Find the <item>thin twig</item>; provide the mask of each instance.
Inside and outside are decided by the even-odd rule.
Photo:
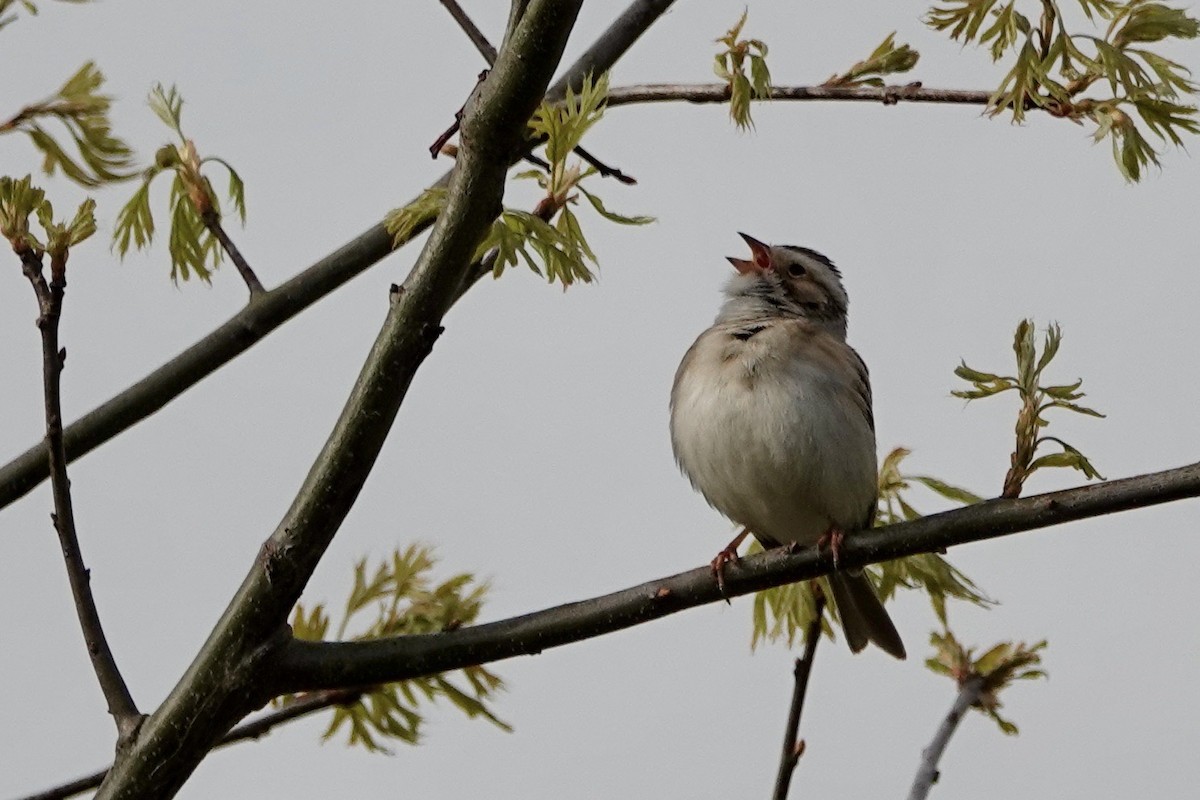
[[[219,740],[213,749],[219,749],[239,742],[258,739],[270,732],[275,727],[335,706],[345,707],[357,702],[367,689],[345,689],[311,693],[299,697],[294,701],[282,707],[236,727]],[[20,799],[25,800],[63,800],[98,787],[108,772],[107,767],[72,781]]]
[[[20,254],[24,273],[32,285],[39,307],[38,327],[41,334],[43,358],[43,377],[47,451],[55,512],[51,515],[65,561],[69,582],[88,653],[110,713],[115,721],[120,742],[124,742],[137,728],[141,716],[118,668],[104,633],[90,585],[90,573],[83,560],[78,540],[63,440],[61,397],[61,375],[67,353],[59,348],[59,325],[66,285],[66,255],[52,257],[50,282],[44,278],[42,257],[27,247]]]
[[[248,288],[252,299],[265,293],[265,289],[253,270],[220,223],[220,215],[213,209],[209,209],[201,215],[204,225],[218,241],[237,269]]]
[[[489,66],[493,66],[497,57],[497,51],[482,32],[459,5],[455,0],[439,0],[459,25],[486,60]]]
[[[494,65],[497,54],[496,49],[455,0],[439,0],[463,30],[490,66]],[[574,151],[582,160],[594,168],[601,177],[611,177],[626,185],[632,185],[637,183],[636,179],[624,173],[619,169],[607,165],[581,146],[577,146]],[[458,128],[458,120],[461,114],[461,109],[455,123],[434,144],[430,149],[435,158],[445,144]],[[526,155],[524,160],[548,171],[550,165],[536,156]]]
[[[574,151],[581,159],[597,170],[597,173],[603,177],[611,177],[626,185],[634,185],[638,182],[634,177],[627,175],[617,168],[609,166],[590,153],[590,152],[581,146],[576,146]]]
[[[466,106],[466,101],[455,113],[453,123],[435,139],[428,149],[432,158],[436,159],[449,141],[460,129]],[[478,74],[476,85],[468,96],[468,100],[475,92],[487,77],[489,70],[485,69]]]
[[[868,87],[808,86],[773,86],[769,97],[756,98],[754,102],[795,101],[847,101],[876,102],[892,106],[900,102],[961,104],[986,106],[993,93],[987,91],[969,90],[928,89],[918,83],[880,88]],[[610,88],[607,100],[608,107],[636,104],[672,102],[709,103],[725,103],[731,98],[728,84],[647,84]]]
[[[940,725],[930,745],[923,750],[920,764],[909,794],[909,800],[924,800],[939,776],[937,765],[950,739],[964,715],[979,699],[984,687],[984,677],[977,675],[972,675],[961,685],[954,703]]]
[[[773,796],[773,800],[786,800],[791,780],[805,746],[804,741],[798,739],[798,730],[808,682],[817,646],[821,635],[823,618],[826,600],[818,585],[814,584],[815,610],[814,615],[805,632],[805,648],[802,657],[795,661],[794,672],[794,688]]]

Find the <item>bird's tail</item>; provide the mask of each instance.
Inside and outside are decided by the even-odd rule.
[[[860,572],[835,572],[827,577],[848,644],[854,653],[861,651],[870,641],[889,654],[901,660],[907,658],[904,645],[889,615],[875,593],[874,588],[866,574]]]

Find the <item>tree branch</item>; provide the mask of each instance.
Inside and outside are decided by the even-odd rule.
[[[808,683],[817,646],[821,635],[825,603],[825,596],[818,587],[815,591],[815,614],[805,633],[805,647],[802,657],[796,660],[794,668],[794,688],[773,796],[773,800],[786,800],[791,780],[798,762],[804,750],[804,741],[798,739],[798,730]]]
[[[220,216],[215,209],[210,208],[201,214],[202,221],[211,234],[216,238],[237,269],[248,289],[252,300],[264,294],[265,290],[255,273],[220,223]]]
[[[922,758],[909,795],[909,800],[924,800],[939,776],[937,765],[950,739],[964,715],[979,700],[984,688],[985,678],[974,674],[963,683],[953,705],[943,720],[929,746],[922,751]]]
[[[398,681],[524,655],[610,633],[725,598],[707,566],[606,595],[487,624],[439,634],[398,637],[362,642],[322,642],[288,641],[271,671],[271,696],[295,692]],[[1014,500],[994,500],[907,522],[852,534],[841,546],[839,559],[842,568],[856,568],[872,563],[1135,508],[1146,507],[1200,495],[1200,467],[1199,463],[1175,469]],[[831,555],[809,547],[792,555],[781,547],[726,565],[725,590],[729,597],[828,574],[833,568]]]
[[[279,327],[429,228],[430,223],[418,225],[405,241],[395,242],[380,222],[285,283],[265,293],[211,333],[149,375],[83,416],[64,430],[64,445],[68,462],[76,460],[146,418],[238,356]],[[578,89],[587,74],[607,71],[672,4],[674,0],[634,0],[547,92],[548,99],[561,99],[568,85]],[[0,509],[25,495],[49,476],[45,444],[41,442],[0,468]],[[451,173],[446,173],[429,188],[445,188]]]
[[[756,98],[754,102],[795,101],[812,101],[819,100],[877,102],[886,105],[894,105],[900,102],[965,104],[986,106],[992,93],[987,91],[967,90],[925,89],[918,83],[878,88],[870,87],[816,86],[772,87],[769,98]],[[635,104],[672,102],[707,103],[727,103],[731,97],[728,84],[646,84],[611,88],[606,105],[612,107]]]
[[[524,130],[559,61],[583,0],[532,0],[520,18],[487,79],[472,95],[462,122],[460,151],[449,182],[445,207],[404,285],[393,292],[389,313],[340,416],[292,504],[188,670],[158,710],[145,721],[127,751],[118,756],[96,799],[173,796],[222,734],[257,704],[278,648],[287,638],[287,617],[372,470],[413,377],[442,331],[440,321],[456,298],[478,243],[500,211],[508,167],[522,154]]]
[[[495,63],[496,51],[486,37],[457,3],[453,0],[440,0],[470,39],[490,67]],[[601,177],[611,177],[626,185],[632,185],[637,183],[636,179],[623,173],[620,169],[612,167],[601,161],[582,146],[576,146],[573,150],[583,161],[593,167]],[[435,158],[444,145],[457,129],[458,123],[457,118],[455,124],[440,136],[430,148]],[[527,154],[523,159],[544,169],[548,169],[549,165],[541,159]]]
[[[60,544],[76,609],[89,657],[108,707],[117,727],[119,748],[136,729],[142,719],[116,663],[103,629],[90,585],[90,573],[83,560],[78,540],[63,440],[61,400],[61,375],[67,352],[59,348],[59,327],[66,285],[66,252],[51,257],[51,281],[45,281],[42,258],[27,246],[19,253],[24,273],[32,285],[39,307],[38,327],[41,335],[43,362],[43,387],[46,425],[46,447],[55,510],[52,519]]]
[[[335,706],[349,706],[358,701],[366,690],[360,689],[344,689],[306,694],[277,710],[263,714],[257,718],[236,727],[220,739],[214,746],[214,750],[247,740],[257,740],[278,726],[319,712]],[[72,781],[20,799],[25,800],[62,800],[99,787],[110,769],[106,767]]]

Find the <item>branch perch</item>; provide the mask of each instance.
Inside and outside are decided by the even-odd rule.
[[[704,604],[725,600],[707,566],[606,595],[452,632],[357,642],[322,642],[288,641],[271,671],[272,687],[261,699],[293,692],[397,681],[505,659],[604,635]],[[1175,469],[1014,500],[994,500],[899,524],[858,532],[846,539],[840,550],[840,568],[853,569],[872,563],[1097,516],[1200,496],[1200,467],[1199,463]],[[726,565],[725,594],[735,596],[827,574],[833,570],[832,555],[809,547],[792,555],[779,548]]]

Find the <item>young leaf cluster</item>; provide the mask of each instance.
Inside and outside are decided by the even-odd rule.
[[[1189,97],[1198,91],[1188,69],[1143,45],[1195,39],[1200,33],[1200,23],[1183,9],[1145,0],[1078,0],[1083,14],[1096,30],[1107,22],[1103,35],[1068,33],[1059,1],[1047,0],[1029,6],[1040,10],[1036,17],[1017,10],[1018,0],[950,0],[931,9],[925,21],[933,28],[949,32],[951,38],[988,46],[994,61],[1010,55],[1012,65],[989,101],[992,116],[1008,110],[1016,122],[1022,121],[1026,111],[1034,107],[1077,122],[1087,120],[1095,125],[1093,140],[1110,139],[1117,168],[1128,181],[1138,181],[1148,165],[1159,165],[1159,153],[1134,121],[1135,113],[1162,144],[1184,145],[1183,134],[1200,134],[1196,103]]]
[[[993,720],[1006,735],[1017,735],[1018,727],[998,714],[1001,707],[999,695],[1016,681],[1046,678],[1048,673],[1041,669],[1041,651],[1048,645],[1044,639],[1031,646],[1024,643],[1001,642],[976,658],[973,648],[965,648],[950,631],[931,634],[931,643],[935,649],[935,655],[926,661],[927,667],[934,672],[953,678],[960,687],[970,679],[977,679],[982,681],[982,695],[973,706]]]
[[[919,59],[919,53],[906,44],[896,46],[894,30],[865,60],[856,63],[843,73],[834,75],[825,82],[823,86],[860,86],[883,87],[885,84],[883,76],[907,72],[914,68]]]
[[[109,116],[112,98],[98,92],[105,78],[92,62],[87,62],[63,84],[56,94],[40,102],[27,106],[6,122],[0,123],[0,133],[19,131],[27,134],[34,145],[43,155],[43,170],[52,176],[59,169],[70,179],[83,186],[93,188],[108,183],[126,180],[134,176],[132,151],[123,141],[112,134]],[[56,120],[63,126],[77,153],[73,155],[42,124],[49,120]]]
[[[1015,428],[1016,442],[1001,497],[1011,498],[1019,496],[1025,482],[1033,472],[1044,467],[1069,467],[1080,471],[1089,479],[1104,479],[1080,451],[1059,438],[1042,434],[1048,423],[1044,413],[1056,408],[1094,417],[1105,417],[1101,413],[1076,403],[1086,395],[1080,391],[1082,378],[1070,384],[1042,385],[1043,373],[1058,352],[1062,336],[1060,327],[1053,323],[1047,328],[1040,356],[1035,343],[1035,327],[1032,319],[1023,319],[1016,329],[1013,345],[1017,366],[1017,375],[999,375],[971,369],[963,361],[955,371],[956,375],[972,384],[972,389],[952,391],[953,395],[970,401],[1015,390],[1022,401]],[[1038,455],[1037,451],[1050,442],[1059,446],[1061,451]]]
[[[771,96],[771,77],[766,61],[768,47],[763,41],[756,39],[739,39],[748,15],[748,9],[741,16],[735,25],[715,41],[725,47],[714,58],[714,73],[730,86],[730,115],[736,126],[743,131],[754,127],[750,108],[752,99],[765,99]]]
[[[402,551],[398,550],[369,572],[365,559],[356,564],[353,585],[334,639],[369,640],[384,637],[435,633],[454,629],[472,623],[479,614],[488,585],[476,583],[470,574],[459,574],[435,585],[430,575],[436,562],[429,547],[413,545]],[[457,672],[462,682],[454,681],[448,673],[366,688],[358,702],[336,709],[323,738],[329,739],[345,728],[349,745],[360,745],[372,752],[389,752],[381,742],[389,739],[411,744],[419,741],[423,719],[420,705],[444,698],[470,718],[483,717],[506,731],[511,728],[492,713],[487,704],[503,687],[502,679],[482,666],[469,666]],[[331,621],[323,603],[308,610],[298,604],[292,618],[293,635],[303,639],[325,640]],[[275,702],[285,706],[296,698],[287,696]]]
[[[20,179],[14,179],[8,176],[0,177],[0,234],[7,238],[16,253],[31,252],[40,258],[43,253],[48,253],[54,262],[64,262],[69,249],[85,240],[95,233],[95,202],[90,197],[83,202],[70,222],[56,222],[52,205],[41,189],[32,185],[31,175]],[[35,215],[45,234],[40,237],[31,231],[28,220]]]
[[[513,176],[519,179],[535,179],[546,194],[532,212],[506,208],[491,227],[473,258],[480,262],[488,252],[494,251],[493,276],[498,277],[509,267],[522,261],[535,273],[565,288],[576,282],[590,283],[595,277],[590,265],[597,265],[597,257],[588,242],[577,214],[571,208],[582,194],[602,218],[623,225],[645,225],[654,220],[645,216],[626,216],[610,211],[596,194],[582,186],[580,182],[598,173],[597,169],[570,162],[569,157],[587,132],[603,116],[608,87],[607,74],[596,80],[585,78],[578,94],[569,88],[562,103],[543,103],[530,120],[530,135],[545,144],[546,171],[528,170]],[[446,203],[445,189],[429,189],[407,207],[393,211],[384,222],[396,245],[408,240],[418,227],[437,217]]]
[[[183,99],[173,86],[168,90],[158,85],[151,91],[148,102],[152,110],[178,137],[179,143],[165,145],[157,151],[153,165],[142,172],[142,183],[118,214],[113,240],[115,250],[123,258],[131,249],[142,250],[152,243],[155,232],[155,224],[150,199],[150,185],[160,174],[173,173],[169,202],[171,223],[168,241],[172,281],[187,280],[194,274],[204,282],[211,282],[211,273],[221,262],[225,254],[216,235],[222,216],[219,198],[209,179],[201,170],[208,163],[219,163],[228,173],[228,195],[243,225],[246,214],[244,184],[237,172],[223,159],[216,157],[200,158],[193,141],[185,136],[181,127]]]
[[[984,606],[993,603],[970,578],[938,554],[921,554],[870,566],[866,569],[883,601],[890,599],[900,588],[921,590],[927,594],[939,620],[945,623],[945,602],[949,597]],[[762,591],[756,594],[753,606],[752,649],[761,641],[774,642],[784,638],[790,648],[808,628],[818,608],[813,591],[813,582],[805,581]],[[876,527],[921,517],[906,495],[912,483],[920,484],[943,498],[965,505],[981,501],[976,495],[932,477],[904,475],[899,466],[910,450],[896,447],[883,461],[879,469]],[[820,579],[822,589],[827,597],[832,595],[825,579]],[[832,637],[832,628],[823,620],[821,629]],[[749,552],[758,552],[762,548],[755,542]]]

